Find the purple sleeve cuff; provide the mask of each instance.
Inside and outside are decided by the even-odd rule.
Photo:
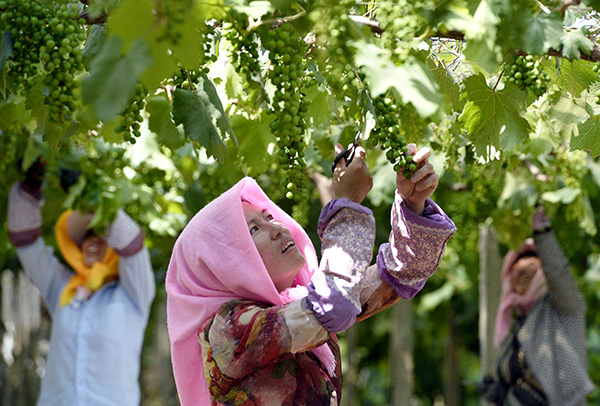
[[[383,250],[387,243],[380,246],[379,253],[377,257],[377,267],[382,280],[389,284],[399,297],[406,299],[411,299],[425,286],[427,278],[417,282],[412,285],[403,284],[395,277],[391,274],[385,263]]]
[[[372,211],[368,208],[347,198],[342,198],[338,199],[333,199],[328,202],[323,208],[319,217],[318,224],[318,232],[319,238],[322,238],[323,233],[330,221],[336,213],[340,210],[344,208],[349,208],[354,210],[357,212],[370,215],[372,216]]]
[[[119,250],[115,249],[115,252],[120,256],[131,256],[135,254],[141,250],[144,246],[145,234],[142,229],[140,231],[131,243],[130,243],[124,248]]]
[[[20,248],[31,244],[37,240],[41,236],[42,232],[42,228],[35,228],[37,229],[25,230],[27,231],[18,232],[8,231],[7,233],[8,237],[11,242],[16,248]]]
[[[315,287],[313,283],[308,284],[308,295],[306,298],[307,303],[321,325],[328,331],[332,333],[337,333],[345,330],[353,325],[360,310],[355,307],[350,300],[344,297],[337,291],[328,289],[327,286]]]
[[[408,222],[435,229],[447,230],[456,228],[453,222],[439,206],[432,199],[428,198],[425,202],[425,207],[422,214],[418,215],[406,207],[405,203],[401,199],[400,206],[402,215]]]
[[[411,299],[422,289],[427,279],[435,273],[448,240],[454,233],[456,228],[453,222],[433,200],[427,199],[423,213],[419,216],[407,208],[398,192],[392,211],[392,229],[389,242],[380,246],[377,258],[378,271],[382,279],[391,286],[398,295],[405,299]]]

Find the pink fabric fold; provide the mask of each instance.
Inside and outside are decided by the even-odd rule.
[[[318,269],[318,259],[312,242],[302,227],[290,216],[269,199],[253,178],[246,177],[206,206],[193,217],[175,243],[166,278],[167,302],[167,321],[171,347],[172,363],[180,401],[182,406],[210,405],[211,401],[204,373],[202,356],[198,336],[202,324],[216,313],[224,302],[234,299],[249,299],[280,306],[306,295],[306,289],[300,288],[307,286],[313,273]],[[251,237],[242,209],[242,200],[248,201],[259,208],[268,210],[273,217],[284,224],[290,230],[296,244],[306,259],[306,263],[294,280],[295,287],[279,293],[272,282]],[[329,347],[312,350],[326,366],[335,362]]]
[[[514,292],[510,277],[513,265],[521,258],[531,255],[537,256],[537,250],[532,239],[528,239],[524,245],[517,251],[509,251],[506,256],[503,264],[501,276],[501,298],[497,312],[494,336],[494,346],[499,347],[508,335],[515,321],[514,312],[522,315],[527,314],[538,300],[548,291],[546,278],[542,268],[538,268],[524,294],[518,294]]]

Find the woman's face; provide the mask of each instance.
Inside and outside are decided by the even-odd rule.
[[[81,249],[84,259],[84,263],[87,267],[91,267],[95,262],[101,262],[104,258],[107,249],[107,245],[105,241],[100,237],[94,234],[90,234],[82,241],[81,245]]]
[[[536,257],[526,257],[520,259],[513,265],[511,273],[511,281],[514,292],[521,295],[525,293],[538,268],[541,268],[541,260]]]
[[[247,222],[249,231],[261,258],[276,288],[280,292],[292,286],[292,283],[295,277],[305,264],[305,259],[296,245],[288,228],[283,224],[275,220],[266,210],[262,210],[251,204],[243,202],[243,209],[245,218]]]

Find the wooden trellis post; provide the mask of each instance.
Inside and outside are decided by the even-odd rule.
[[[499,250],[499,245],[496,231],[493,227],[484,225],[479,228],[479,251],[480,259],[479,294],[479,335],[481,367],[481,378],[487,374],[494,374],[498,355],[498,350],[494,348],[493,341],[495,318],[501,291],[500,276],[502,264],[502,259]],[[488,405],[490,403],[482,399],[481,404]]]

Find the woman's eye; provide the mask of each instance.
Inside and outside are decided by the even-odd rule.
[[[252,235],[259,230],[257,226],[254,226],[250,228],[250,234]]]
[[[274,220],[274,218],[271,214],[267,214],[267,217],[266,217],[268,221],[270,221]]]

